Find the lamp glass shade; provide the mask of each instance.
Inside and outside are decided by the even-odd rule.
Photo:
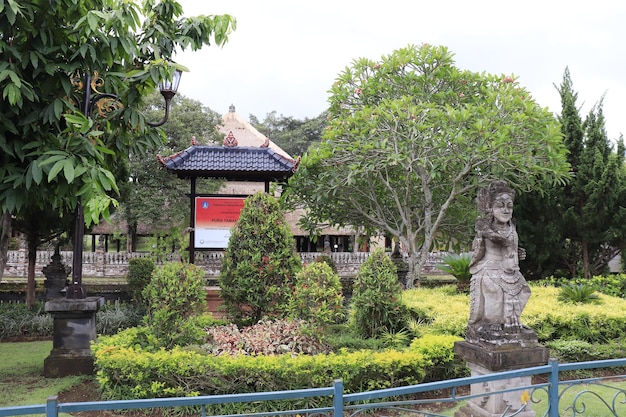
[[[180,80],[182,75],[182,71],[176,70],[171,80],[167,79],[160,82],[159,85],[159,89],[161,93],[166,92],[176,94],[179,86]]]

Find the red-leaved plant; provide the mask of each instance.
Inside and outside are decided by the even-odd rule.
[[[315,335],[303,320],[263,320],[256,324],[251,326],[240,328],[233,324],[206,328],[208,338],[204,348],[210,353],[217,355],[269,355],[290,354],[295,355],[302,354],[311,355],[330,352],[329,347],[323,343],[321,339]]]

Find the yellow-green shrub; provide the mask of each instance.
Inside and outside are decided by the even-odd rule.
[[[450,286],[443,286],[434,288],[417,288],[403,291],[402,296],[402,302],[413,317],[420,321],[429,323],[429,327],[430,333],[437,334],[444,334],[464,337],[466,327],[469,316],[469,297],[465,294],[460,294],[456,292],[456,287]]]
[[[572,304],[558,301],[559,288],[547,286],[532,286],[530,299],[521,317],[523,323],[535,330],[541,342],[562,338],[582,340],[592,343],[608,341],[623,336],[623,330],[626,326],[626,300],[601,294],[599,304]],[[429,324],[429,331],[434,334],[448,334],[464,337],[469,313],[469,296],[456,293],[453,287],[446,286],[431,289],[421,288],[403,291],[402,301],[414,317]]]
[[[560,289],[553,287],[545,287],[533,286],[530,300],[522,316],[522,321],[536,332],[540,341],[544,341],[559,339],[573,339],[585,341],[592,343],[602,343],[614,339],[622,337],[626,326],[626,300],[599,293],[600,302],[596,304],[575,304],[557,301]]]
[[[281,355],[277,356],[212,356],[176,347],[171,350],[145,350],[134,340],[140,332],[133,329],[108,337],[101,337],[93,347],[98,381],[105,397],[123,399],[195,395],[207,395],[296,389],[331,386],[334,379],[343,379],[345,392],[356,392],[415,384],[423,382],[428,368],[433,361],[415,350],[398,351],[392,350],[377,352],[372,351],[344,352],[326,355],[300,356]]]
[[[425,378],[425,382],[436,381],[466,376],[470,376],[464,362],[454,353],[454,343],[464,339],[454,335],[440,335],[428,334],[423,337],[414,339],[410,345],[409,349],[421,354],[430,361]]]

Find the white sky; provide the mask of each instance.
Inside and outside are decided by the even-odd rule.
[[[447,46],[453,54],[457,67],[474,71],[517,76],[520,84],[528,89],[538,103],[556,113],[560,113],[560,98],[554,85],[560,85],[565,68],[569,68],[583,117],[605,93],[604,112],[609,138],[616,139],[620,133],[626,134],[626,0],[597,0],[590,2],[575,0],[530,0],[515,2],[496,0],[369,0],[264,0],[180,0],[186,16],[228,14],[237,17],[237,27],[224,47],[208,46],[199,51],[179,53],[174,60],[190,69],[183,76],[179,92],[222,114],[226,113],[230,104],[235,104],[237,113],[246,118],[252,114],[263,120],[270,111],[300,119],[316,117],[328,107],[328,91],[339,74],[357,58],[366,57],[375,60],[407,45],[424,43]]]

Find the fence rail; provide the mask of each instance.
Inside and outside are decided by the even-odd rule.
[[[626,391],[618,384],[626,375],[596,378],[560,380],[561,372],[626,366],[626,358],[609,360],[561,364],[551,359],[547,365],[472,377],[454,379],[403,387],[356,393],[344,393],[342,380],[336,380],[331,387],[284,391],[190,397],[68,403],[60,403],[57,397],[50,397],[45,404],[8,407],[0,408],[0,417],[8,417],[30,414],[44,414],[48,417],[56,417],[61,413],[71,413],[87,411],[121,410],[172,407],[199,407],[202,416],[206,416],[212,405],[269,402],[273,404],[280,400],[301,399],[315,397],[327,397],[326,406],[303,409],[278,408],[269,412],[238,414],[229,414],[229,416],[241,416],[245,415],[266,416],[272,415],[345,416],[351,417],[373,410],[392,410],[405,413],[414,413],[420,416],[442,416],[428,407],[434,403],[459,403],[486,396],[485,392],[478,395],[458,395],[461,389],[476,384],[525,377],[544,376],[543,382],[490,392],[488,396],[523,390],[529,395],[522,409],[503,412],[502,417],[511,417],[515,415],[529,415],[523,413],[541,404],[544,411],[538,415],[547,417],[570,416],[575,417],[585,415],[586,400],[598,397],[606,412],[594,417],[626,415]],[[595,386],[612,389],[612,398],[599,398]],[[581,388],[570,403],[564,400],[564,393],[575,387]],[[446,397],[423,398],[422,394],[441,391],[451,393]]]

